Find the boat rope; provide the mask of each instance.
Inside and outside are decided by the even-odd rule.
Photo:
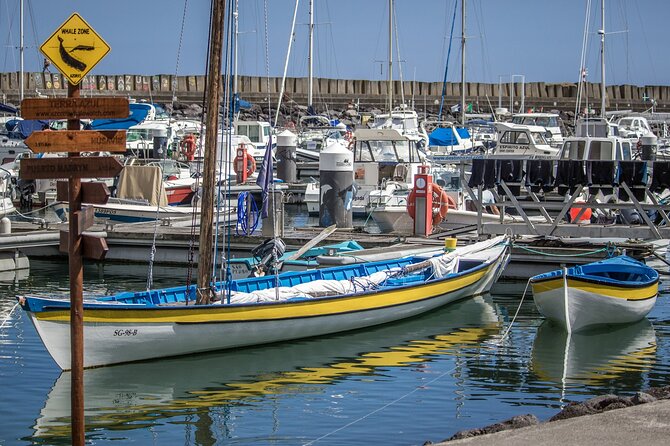
[[[550,257],[579,257],[591,255],[603,252],[613,253],[612,245],[608,244],[608,245],[602,248],[595,250],[587,252],[571,254],[556,254],[548,253],[533,249],[519,244],[515,244],[515,248],[516,247],[534,254],[542,255]]]
[[[188,4],[188,0],[184,0],[184,6],[183,10],[178,47],[176,60],[175,71],[175,76],[171,86],[172,92],[172,101],[173,109],[177,98],[176,96],[177,84],[176,80],[179,73],[180,57],[183,41],[184,32],[187,9]]]
[[[452,374],[460,368],[463,364],[457,364],[452,368],[440,374],[434,378],[426,382],[422,382],[421,385],[415,387],[411,390],[395,399],[359,417],[346,424],[327,433],[317,438],[301,444],[303,446],[310,446],[341,431],[342,431],[394,405],[412,395],[418,391],[423,390],[430,387],[430,385]],[[476,360],[483,356],[488,350],[486,350],[465,359],[466,363],[470,361]]]
[[[198,219],[198,211],[194,202],[191,215],[191,221],[188,256],[187,254],[188,262],[186,284],[186,288],[189,289],[193,279],[193,273],[195,261],[195,246],[196,234],[199,228],[197,223]],[[200,190],[202,177],[201,173],[202,161],[196,164],[196,181],[194,187],[196,191]],[[210,60],[209,61],[210,46],[211,44],[210,39],[207,39],[206,58],[206,66],[209,66]],[[203,94],[201,103],[202,111],[207,109],[207,97]],[[201,135],[204,135],[204,125],[205,113],[202,113],[200,123]],[[198,152],[203,154],[203,139],[201,136],[198,140]],[[212,8],[210,8],[209,25],[211,31],[213,18],[212,13]],[[189,301],[187,292],[186,297],[186,305],[188,305]],[[199,195],[197,191],[195,196]]]
[[[217,278],[217,266],[219,247],[219,235],[222,217],[225,227],[229,219],[227,212],[227,201],[230,195],[225,193],[229,190],[228,178],[224,177],[225,164],[228,160],[228,155],[232,147],[232,140],[234,116],[234,102],[236,92],[233,92],[233,71],[234,25],[233,21],[234,15],[234,3],[229,1],[226,5],[226,13],[227,21],[224,48],[223,53],[225,57],[223,61],[223,82],[222,117],[217,134],[221,135],[217,145],[221,147],[223,153],[218,158],[218,177],[215,182],[217,195],[215,206],[216,212],[215,216],[213,248],[214,256],[212,263],[211,279],[214,283],[222,279],[222,277]],[[221,277],[224,273],[224,261],[226,245],[224,240],[221,244]],[[222,231],[223,237],[227,231]],[[220,212],[224,212],[223,217]]]
[[[1,325],[0,323],[0,330],[4,329],[5,325],[10,319],[11,316],[14,311],[19,305],[19,303],[17,302],[6,316],[3,321]]]
[[[237,217],[236,234],[239,235],[249,236],[256,230],[260,221],[260,211],[253,197],[249,192],[245,191],[238,195],[237,212]],[[249,225],[250,218],[252,223]]]
[[[21,213],[18,209],[14,212],[21,217],[30,220],[44,220],[43,218],[39,217],[29,217],[30,214],[34,214],[45,210],[58,204],[58,202],[52,202],[40,208],[31,210],[23,213]]]
[[[456,0],[454,3],[454,8],[451,26],[451,29],[447,54],[445,67],[441,97],[437,121],[441,121],[442,117],[444,101],[446,95],[447,77],[451,50],[453,38],[454,24],[456,20],[457,5],[458,3]]]
[[[513,326],[519,313],[522,306],[530,284],[530,278],[526,284],[525,288],[518,306],[514,315],[511,321],[501,337],[497,342],[493,343],[495,345],[501,345],[507,337]]]
[[[158,230],[158,225],[160,221],[160,217],[162,190],[163,187],[162,182],[162,168],[160,181],[156,181],[156,195],[157,203],[154,222],[152,242],[150,250],[147,276],[146,289],[149,292],[153,286],[153,268],[155,260],[157,234]]]

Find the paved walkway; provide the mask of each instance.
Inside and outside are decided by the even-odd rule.
[[[438,444],[443,446],[470,445],[557,446],[592,445],[604,444],[609,446],[642,444],[647,445],[670,445],[670,400],[661,400],[622,409],[613,410],[597,414],[550,422],[528,427]]]

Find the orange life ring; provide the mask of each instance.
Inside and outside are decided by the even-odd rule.
[[[432,196],[433,218],[433,225],[436,225],[443,221],[446,216],[449,209],[455,209],[457,208],[455,200],[444,191],[441,187],[434,183],[432,185]],[[408,197],[407,206],[407,211],[411,218],[415,220],[415,215],[416,211],[415,206],[415,201],[416,195],[413,188]]]
[[[247,160],[246,164],[247,168],[247,177],[251,176],[256,170],[256,162],[253,156],[247,152],[245,155],[246,155],[246,160]]]
[[[182,150],[182,153],[186,156],[187,160],[192,161],[194,157],[196,150],[196,141],[194,135],[189,134],[181,141],[180,145]]]

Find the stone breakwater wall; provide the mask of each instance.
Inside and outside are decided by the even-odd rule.
[[[98,95],[121,95],[161,102],[170,102],[174,95],[180,102],[189,103],[202,102],[205,89],[205,76],[143,75],[124,74],[120,75],[87,75],[81,83],[82,94]],[[551,110],[574,111],[578,88],[577,83],[557,83],[531,82],[530,83],[502,84],[466,83],[466,102],[474,105],[475,110],[486,111],[496,108],[501,97],[503,107],[519,109],[523,94],[525,108]],[[327,108],[346,109],[348,104],[355,104],[368,109],[384,109],[387,90],[387,81],[332,79],[318,78],[314,80],[313,101],[319,112]],[[607,89],[607,109],[644,111],[651,107],[651,99],[656,100],[656,111],[670,111],[670,86],[609,85]],[[405,103],[413,104],[416,110],[434,112],[438,109],[443,87],[442,82],[430,82],[394,81],[394,104],[398,105],[404,92]],[[268,97],[275,103],[281,88],[281,78],[269,78],[250,76],[240,76],[238,82],[241,97],[253,103],[266,101]],[[67,86],[61,73],[24,73],[25,98],[39,95],[56,96],[66,96]],[[6,72],[0,74],[0,99],[7,103],[18,104],[20,72]],[[284,98],[286,103],[307,104],[308,78],[286,78]],[[585,90],[591,106],[597,110],[600,106],[600,84],[587,82]],[[447,83],[445,105],[454,105],[460,101],[461,83]]]

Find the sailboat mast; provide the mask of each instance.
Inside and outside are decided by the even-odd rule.
[[[214,186],[216,173],[216,150],[219,119],[219,105],[221,101],[221,72],[224,22],[224,12],[226,5],[226,0],[212,0],[212,16],[210,34],[210,43],[208,61],[209,62],[206,87],[206,122],[202,196],[200,204],[201,217],[200,222],[198,273],[196,304],[206,304],[210,302],[211,294],[210,284],[213,276],[213,251],[212,247],[213,237]]]
[[[311,109],[313,104],[313,35],[314,31],[313,6],[313,0],[309,0],[309,42],[308,65],[308,108]]]
[[[235,0],[234,17],[234,67],[233,90],[233,94],[238,94],[238,48],[239,26],[239,0]]]
[[[465,33],[466,15],[466,0],[462,0],[461,21],[462,26],[461,43],[461,125],[464,126],[465,124],[465,112],[466,108],[465,101],[465,90],[466,86],[465,79],[465,72],[466,66],[465,51],[466,37]]]
[[[605,0],[601,0],[601,20],[602,28],[599,32],[601,36],[601,117],[606,119],[606,113],[605,109],[606,105],[606,92],[605,69]]]
[[[388,47],[388,84],[387,88],[388,104],[388,108],[389,114],[392,113],[393,105],[393,75],[392,71],[393,65],[393,55],[392,57],[393,49],[393,10],[394,4],[393,0],[389,0],[389,30],[388,34],[389,38]]]
[[[24,97],[24,4],[23,0],[21,0],[20,3],[20,58],[20,78],[19,82],[20,94],[20,101],[22,101]]]

